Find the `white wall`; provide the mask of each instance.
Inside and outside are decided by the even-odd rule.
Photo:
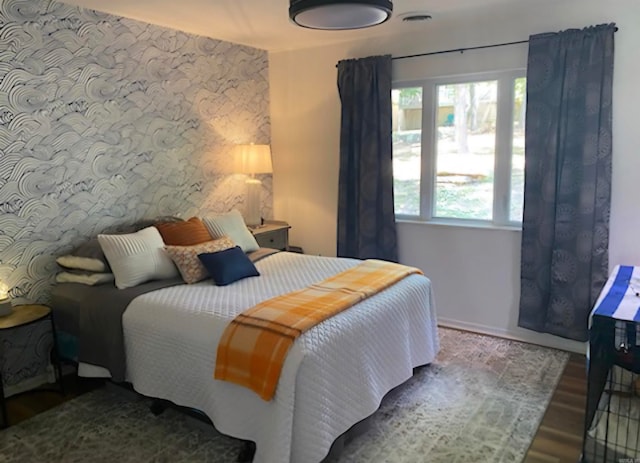
[[[635,83],[640,73],[637,45],[640,41],[640,3],[636,0],[551,0],[539,2],[525,2],[496,10],[486,9],[418,25],[410,25],[411,31],[401,36],[372,39],[319,48],[269,54],[272,139],[274,167],[274,216],[292,224],[291,243],[303,246],[307,253],[335,255],[338,187],[340,105],[337,89],[335,64],[341,59],[389,53],[395,56],[527,39],[532,34],[611,22],[617,22],[614,88],[614,155],[610,253],[610,263],[640,263],[640,245],[636,236],[640,233],[640,212],[636,206],[640,193],[639,116],[640,94]],[[431,224],[399,223],[400,261],[422,268],[433,281],[439,317],[443,323],[578,351],[584,348],[582,344],[517,328],[519,284],[519,257],[520,233],[515,231],[449,227]],[[394,61],[394,79],[398,80],[487,70],[523,67],[526,63],[526,45]]]

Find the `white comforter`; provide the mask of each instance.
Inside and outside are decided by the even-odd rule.
[[[131,302],[123,317],[128,377],[137,391],[145,395],[169,400],[177,404],[198,409],[207,414],[220,432],[257,443],[255,462],[318,462],[326,456],[333,441],[354,424],[376,411],[384,394],[411,376],[413,367],[432,362],[439,348],[434,307],[430,281],[424,276],[414,275],[313,328],[300,337],[287,357],[274,399],[266,403],[249,389],[213,379],[217,343],[225,327],[235,315],[265,299],[301,288],[357,264],[355,260],[310,256],[283,252],[263,259],[256,264],[262,276],[242,280],[226,287],[215,287],[210,281],[168,288],[143,295]]]

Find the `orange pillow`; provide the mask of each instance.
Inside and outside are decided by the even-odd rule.
[[[189,246],[209,241],[213,239],[203,222],[197,217],[193,217],[188,220],[180,222],[169,222],[156,224],[155,226],[158,230],[165,244],[166,245]]]

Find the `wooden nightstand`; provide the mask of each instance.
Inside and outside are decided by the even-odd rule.
[[[282,250],[288,250],[288,232],[290,228],[289,223],[273,220],[275,221],[265,221],[264,225],[250,229],[260,247],[272,248]]]
[[[51,322],[53,338],[53,355],[52,359],[59,388],[59,392],[63,393],[61,367],[57,351],[57,347],[56,336],[51,309],[47,305],[32,304],[14,306],[12,314],[0,317],[0,330],[9,330],[29,325],[48,318]],[[0,423],[0,429],[8,427],[8,422],[2,376],[2,370],[0,367],[0,412],[2,419]],[[35,392],[43,389],[35,389],[27,392]],[[0,366],[4,363],[0,361]]]

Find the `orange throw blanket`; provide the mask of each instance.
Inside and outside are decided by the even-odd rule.
[[[253,389],[263,400],[269,400],[273,397],[287,353],[297,337],[314,326],[365,299],[381,291],[407,276],[414,273],[423,274],[419,269],[380,260],[366,260],[360,264],[309,287],[264,301],[238,315],[225,330],[218,346],[214,379],[229,381]]]

